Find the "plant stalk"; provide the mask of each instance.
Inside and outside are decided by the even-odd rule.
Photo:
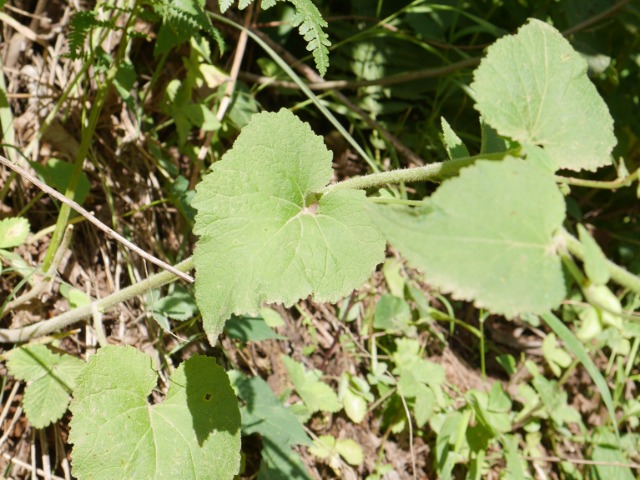
[[[172,272],[162,271],[140,282],[123,289],[104,298],[49,319],[24,327],[16,329],[0,329],[0,343],[15,343],[24,342],[53,333],[57,332],[86,318],[92,317],[95,312],[102,312],[134,297],[142,295],[147,291],[155,289],[179,279]],[[193,257],[189,257],[174,267],[181,272],[188,272],[194,268]]]
[[[606,261],[611,279],[620,285],[628,289],[637,293],[640,293],[640,277],[635,275],[611,261]],[[584,248],[580,241],[565,230],[563,228],[561,235],[570,253],[582,261],[584,260]]]
[[[421,167],[394,170],[376,173],[350,179],[330,185],[315,193],[324,194],[340,190],[349,189],[365,189],[380,188],[388,184],[395,183],[405,183],[431,181],[432,182],[438,182],[445,178],[456,175],[463,168],[472,165],[478,160],[502,160],[504,156],[516,152],[512,151],[507,151],[494,154],[484,154],[429,164]]]

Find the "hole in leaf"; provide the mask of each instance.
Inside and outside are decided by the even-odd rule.
[[[212,398],[212,394],[211,393],[207,393],[204,397],[205,402],[206,401],[208,401]]]
[[[302,213],[305,214],[315,215],[315,214],[317,211],[319,205],[318,202],[314,202],[308,206],[303,208]]]

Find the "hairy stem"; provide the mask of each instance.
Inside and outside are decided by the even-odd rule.
[[[326,193],[346,189],[363,189],[380,188],[387,184],[396,183],[401,183],[422,182],[427,181],[438,182],[445,178],[456,175],[462,168],[472,165],[478,160],[500,160],[506,155],[514,152],[508,151],[495,154],[484,154],[425,165],[421,167],[394,170],[385,172],[381,172],[353,178],[327,186],[317,193]]]
[[[84,319],[91,317],[97,312],[102,312],[134,297],[142,295],[147,291],[161,287],[178,279],[172,272],[164,271],[151,276],[144,280],[85,306],[77,308],[47,320],[42,321],[32,325],[16,329],[0,329],[0,343],[16,343],[23,342],[59,331]],[[189,257],[174,267],[181,272],[187,272],[194,268],[193,257]]]

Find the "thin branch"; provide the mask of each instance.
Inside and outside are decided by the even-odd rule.
[[[400,84],[422,79],[444,76],[466,68],[477,66],[480,62],[480,58],[470,58],[441,67],[429,68],[393,75],[375,80],[350,81],[346,80],[320,81],[313,81],[306,84],[312,90],[321,91],[343,89],[355,89],[370,86],[388,86]],[[257,75],[246,72],[242,72],[238,75],[244,80],[275,87],[280,87],[294,89],[299,88],[296,82],[275,80],[271,77]]]
[[[633,173],[625,177],[610,181],[602,181],[560,176],[556,176],[555,180],[559,183],[576,186],[611,190],[615,190],[619,188],[630,186],[640,175],[640,168]]]
[[[620,9],[630,2],[630,0],[620,0],[609,8],[589,18],[584,21],[573,26],[563,31],[562,33],[564,36],[568,36],[585,29],[616,13]]]
[[[92,214],[85,209],[76,202],[66,197],[54,189],[43,183],[24,169],[14,164],[4,157],[0,156],[0,162],[26,179],[48,194],[67,205],[85,218],[91,223],[108,235],[118,241],[141,257],[180,278],[191,283],[194,281],[193,277],[178,270],[174,267],[146,252],[101,222]]]

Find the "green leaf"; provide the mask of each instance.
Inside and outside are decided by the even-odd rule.
[[[259,310],[260,317],[263,319],[267,326],[271,328],[275,328],[280,327],[285,325],[285,322],[280,313],[273,309],[268,307],[266,307]]]
[[[225,12],[233,5],[234,1],[235,0],[218,0],[219,6],[220,9],[223,14]]]
[[[70,307],[75,308],[84,306],[88,305],[92,302],[92,298],[82,291],[66,284],[61,284],[59,289],[62,296],[68,300]]]
[[[239,377],[235,382],[239,397],[247,403],[242,409],[242,426],[245,434],[258,433],[265,437],[270,438],[275,444],[288,447],[296,445],[309,445],[311,441],[305,432],[297,417],[292,413],[280,402],[266,382],[258,377]]]
[[[525,473],[524,462],[521,455],[516,438],[510,435],[508,436],[503,436],[502,441],[505,452],[505,456],[507,463],[506,473],[510,479],[517,480],[524,480],[529,477]]]
[[[436,404],[436,398],[432,389],[422,384],[419,384],[417,390],[414,406],[414,415],[418,428],[422,428],[434,413],[434,408]]]
[[[584,248],[584,265],[587,276],[593,282],[600,285],[604,285],[609,281],[610,275],[606,257],[595,240],[581,224],[578,224],[578,232],[580,241]]]
[[[311,441],[305,432],[298,418],[280,402],[266,382],[258,377],[248,378],[244,376],[239,376],[235,380],[238,396],[247,403],[242,409],[242,425],[243,433],[247,435],[257,433],[261,435],[263,447],[262,454],[263,461],[260,468],[258,479],[310,479],[309,475],[299,457],[291,448],[295,445],[310,445]]]
[[[477,307],[510,317],[527,312],[545,312],[559,305],[565,294],[565,287],[560,258],[556,252],[554,234],[562,225],[565,213],[565,202],[555,183],[552,174],[530,163],[508,156],[504,161],[478,161],[474,166],[463,169],[459,176],[444,183],[433,195],[429,207],[415,210],[378,205],[374,207],[379,225],[392,245],[416,266],[425,272],[427,281],[459,299],[474,300]]]
[[[455,411],[447,414],[437,434],[435,449],[435,456],[437,463],[438,478],[443,479],[450,479],[452,470],[458,458],[457,451],[455,447],[460,441],[460,436],[466,434],[466,430],[464,414],[459,411]]]
[[[532,19],[514,35],[503,37],[488,49],[488,53],[474,73],[474,81],[471,86],[476,94],[476,106],[485,121],[501,134],[520,143],[542,146],[559,167],[574,170],[594,170],[603,165],[609,165],[611,152],[616,143],[613,133],[613,121],[604,102],[587,76],[587,63],[558,31],[546,23]]]
[[[411,318],[411,311],[409,305],[403,299],[392,295],[385,294],[381,296],[376,305],[373,324],[374,328],[389,331],[395,331],[406,332],[410,326]]]
[[[342,400],[347,417],[356,424],[363,421],[367,412],[367,401],[360,395],[354,392],[351,388],[347,388],[342,396]]]
[[[43,428],[61,418],[66,411],[68,403],[78,375],[85,365],[83,361],[70,355],[54,353],[43,345],[29,345],[12,350],[8,355],[9,359],[7,365],[10,374],[21,380],[30,382],[24,391],[23,406],[28,419],[35,428]]]
[[[65,55],[74,60],[81,58],[84,53],[84,44],[87,37],[92,30],[97,27],[102,27],[114,29],[114,26],[108,21],[98,20],[95,11],[77,11],[72,17],[70,25],[70,30],[68,36],[69,52]]]
[[[245,342],[254,342],[272,339],[283,339],[285,338],[273,331],[266,323],[264,319],[259,317],[239,316],[232,316],[225,326],[225,330],[230,337]]]
[[[423,358],[422,357],[419,341],[412,339],[398,339],[396,342],[396,351],[392,356],[396,367],[394,371],[399,377],[398,386],[401,393],[408,398],[413,398],[421,393],[420,385],[428,385],[435,389],[439,389],[445,379],[445,373],[444,368],[440,365]]]
[[[509,354],[502,354],[495,357],[497,362],[506,372],[509,376],[513,375],[516,371],[516,361],[513,355]]]
[[[44,179],[45,183],[59,191],[65,192],[68,187],[74,168],[74,164],[53,158],[47,161],[46,165],[42,165],[37,162],[30,162],[33,169]],[[80,204],[83,204],[90,191],[90,181],[85,173],[81,171],[74,195],[73,200]]]
[[[451,127],[444,117],[441,117],[441,126],[443,134],[444,144],[448,154],[449,159],[454,159],[470,156],[467,148]]]
[[[131,347],[108,346],[99,350],[79,376],[70,408],[73,414],[69,442],[73,444],[73,475],[78,478],[154,478],[181,479],[204,478],[231,479],[238,473],[240,464],[240,416],[237,401],[226,374],[213,358],[195,355],[173,372],[167,394],[162,404],[150,405],[147,400],[158,380],[149,356]]]
[[[329,26],[312,0],[286,0],[289,3],[293,5],[295,9],[295,13],[291,21],[292,26],[298,27],[299,33],[307,43],[307,51],[312,52],[316,66],[321,76],[324,76],[329,65],[328,48],[331,44],[327,34],[323,29]],[[223,13],[235,3],[235,0],[218,0],[221,12]],[[285,0],[262,0],[261,5],[265,10],[275,5],[276,1],[284,2]],[[242,10],[250,4],[252,0],[239,0],[238,4],[238,8]]]
[[[294,451],[289,448],[283,448],[269,438],[263,437],[262,460],[258,474],[258,480],[312,480],[300,456]]]
[[[571,357],[561,348],[556,345],[556,335],[552,333],[547,335],[542,344],[542,352],[544,357],[554,374],[558,377],[562,374],[562,368],[567,368],[571,363]]]
[[[4,249],[16,247],[22,245],[26,239],[28,235],[30,227],[28,220],[22,217],[14,217],[10,218],[6,218],[0,221],[0,248]]]
[[[382,270],[389,292],[394,296],[400,298],[404,298],[404,294],[406,283],[406,279],[401,270],[402,268],[402,260],[398,258],[388,258],[383,265]]]
[[[134,65],[129,60],[124,60],[119,66],[114,80],[113,85],[121,97],[126,102],[132,102],[132,94],[137,76]],[[132,107],[134,107],[133,103],[127,103]]]
[[[161,298],[150,303],[149,305],[154,312],[175,320],[181,321],[185,321],[190,319],[197,314],[197,307],[192,293],[182,285],[176,284],[171,292]]]
[[[336,438],[331,435],[321,435],[315,440],[314,439],[313,445],[309,449],[309,453],[315,456],[320,458],[325,459],[329,458],[333,453],[336,443]]]
[[[220,33],[212,24],[203,8],[204,2],[197,0],[157,0],[152,2],[154,10],[161,16],[163,21],[156,40],[154,50],[154,55],[160,55],[191,39],[197,32],[204,31],[214,38],[220,50],[224,50],[224,42]]]
[[[352,439],[337,439],[331,435],[321,435],[314,441],[314,445],[308,449],[310,453],[320,458],[329,460],[329,464],[336,470],[340,469],[340,463],[338,455],[345,459],[346,462],[354,466],[359,466],[364,461],[364,457],[361,446]]]
[[[593,467],[597,471],[597,475],[593,478],[612,480],[630,480],[637,479],[637,476],[634,476],[630,468],[614,464],[629,464],[630,461],[621,450],[612,446],[602,445],[595,445],[591,455],[591,459],[599,463]]]
[[[316,66],[321,76],[325,75],[329,65],[328,48],[331,44],[326,33],[323,29],[327,27],[327,23],[322,17],[320,12],[312,0],[289,0],[287,1],[295,6],[295,14],[291,22],[294,27],[298,27],[299,33],[304,38],[307,43],[307,50],[312,52]]]
[[[583,288],[583,293],[586,299],[596,310],[604,325],[610,325],[620,330],[624,329],[624,322],[621,314],[623,310],[619,299],[606,285],[590,283]]]
[[[313,370],[306,372],[302,364],[282,354],[281,358],[285,366],[296,391],[312,413],[317,411],[332,412],[337,412],[342,408],[337,395],[330,386],[324,383],[320,380],[322,373],[317,370]]]
[[[499,135],[494,128],[489,125],[481,118],[481,145],[480,154],[488,154],[504,152],[510,148],[506,140]]]
[[[340,456],[344,458],[346,462],[353,466],[358,466],[362,464],[364,460],[363,452],[361,446],[355,441],[351,439],[338,439],[336,443],[336,449]]]
[[[511,407],[511,403],[508,397],[502,389],[500,384],[495,382],[489,394],[474,390],[469,391],[467,397],[475,413],[477,418],[494,436],[500,433],[505,433],[510,431],[512,427],[511,419],[509,414]]]
[[[318,201],[312,193],[324,187],[331,178],[331,154],[310,128],[291,113],[283,109],[279,113],[258,113],[242,131],[235,144],[197,187],[193,205],[198,210],[194,231],[200,238],[194,254],[196,269],[196,299],[203,314],[204,327],[213,345],[230,314],[254,314],[264,302],[280,302],[288,306],[312,294],[316,301],[336,301],[361,285],[384,256],[384,241],[365,209],[366,201],[364,192],[348,190],[326,193]]]

